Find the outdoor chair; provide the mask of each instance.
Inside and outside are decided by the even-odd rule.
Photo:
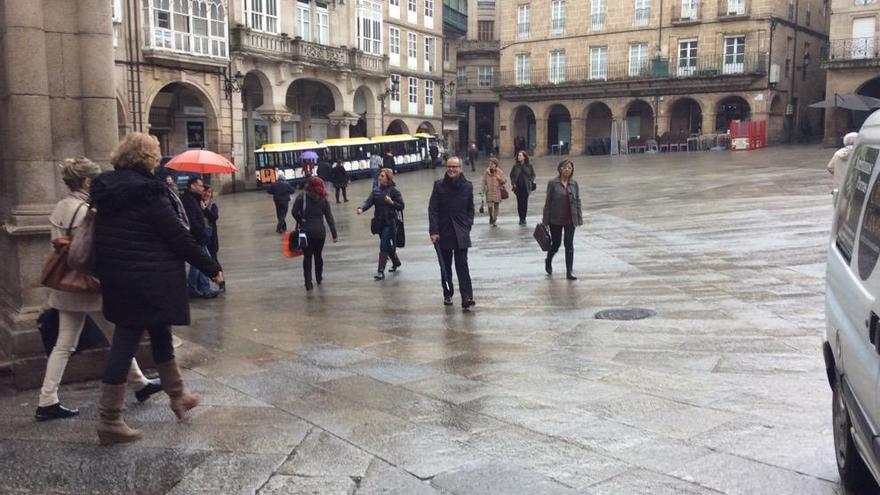
[[[652,139],[648,139],[646,142],[646,148],[645,153],[658,153],[659,151],[658,143],[656,140]]]
[[[658,144],[658,148],[660,152],[670,152],[670,141],[669,132],[667,131],[660,136]]]

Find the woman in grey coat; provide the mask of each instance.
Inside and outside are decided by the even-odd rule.
[[[575,164],[570,160],[566,159],[558,164],[558,177],[551,180],[548,185],[543,213],[543,223],[549,226],[551,235],[551,246],[545,261],[545,269],[548,274],[552,274],[552,259],[563,242],[565,247],[566,275],[567,280],[577,280],[572,271],[574,254],[573,249],[573,240],[576,227],[582,225],[582,216],[581,201],[577,182],[572,179]]]

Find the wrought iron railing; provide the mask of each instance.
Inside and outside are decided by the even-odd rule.
[[[600,31],[605,29],[606,18],[606,14],[603,12],[599,12],[590,14],[590,31]]]
[[[358,70],[372,73],[383,74],[388,70],[388,57],[369,54],[355,48],[347,48],[324,45],[286,36],[259,32],[240,27],[232,29],[232,50],[262,54],[275,57],[283,57],[333,68]]]
[[[695,3],[688,0],[683,0],[679,3],[672,6],[672,22],[677,23],[696,22],[700,20],[702,12],[701,4],[698,2]]]
[[[744,16],[749,15],[749,4],[748,0],[718,0],[718,16],[720,19]]]
[[[555,69],[533,68],[528,72],[517,75],[517,71],[504,71],[497,73],[495,79],[498,87],[523,87],[595,84],[610,81],[662,80],[704,78],[740,75],[765,75],[767,71],[767,57],[765,53],[757,52],[735,56],[712,55],[672,61],[665,59],[652,59],[643,64],[634,65],[627,61],[615,62],[593,67],[589,66],[570,66]]]
[[[867,38],[859,38],[831,40],[822,50],[823,59],[826,61],[839,61],[880,59],[880,38],[869,37]]]
[[[635,10],[634,23],[635,26],[647,26],[650,22],[651,10],[648,6],[648,8],[638,8]]]

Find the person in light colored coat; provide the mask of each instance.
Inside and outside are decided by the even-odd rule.
[[[841,190],[845,179],[849,157],[858,136],[857,132],[852,132],[845,135],[843,140],[844,147],[836,151],[825,169],[833,176],[833,190]]]
[[[102,311],[102,297],[100,292],[66,292],[49,288],[48,306],[59,311],[59,328],[57,341],[49,357],[35,417],[39,422],[76,416],[79,412],[76,408],[66,408],[59,400],[58,392],[69,358],[75,350],[86,321],[86,316],[90,317],[108,339],[112,341],[113,325],[104,318]],[[67,229],[76,230],[87,214],[91,182],[101,171],[98,165],[84,157],[65,160],[61,168],[62,179],[70,191],[67,196],[57,203],[49,218],[52,241],[69,234]],[[162,389],[158,380],[150,381],[142,373],[136,361],[132,359],[128,374],[128,384],[136,390],[136,398],[142,402]]]
[[[506,181],[504,172],[498,165],[498,160],[495,158],[489,158],[489,166],[486,170],[483,177],[482,187],[488,208],[490,225],[495,228],[497,220],[499,205],[502,200],[501,191]]]
[[[571,160],[566,159],[559,163],[557,178],[552,179],[548,184],[543,214],[543,223],[549,227],[551,235],[551,247],[547,254],[545,262],[545,269],[548,274],[552,274],[552,260],[564,239],[566,268],[566,279],[571,280],[576,280],[573,271],[573,261],[574,257],[573,240],[576,227],[582,225],[582,209],[578,183],[573,179],[574,165]]]

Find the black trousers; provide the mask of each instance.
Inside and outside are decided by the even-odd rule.
[[[144,329],[149,333],[152,353],[156,364],[162,364],[174,359],[171,329],[170,325],[160,325],[146,328],[142,327],[133,328],[117,325],[113,337],[109,355],[102,381],[106,384],[115,385],[126,383],[127,377],[132,360],[139,347]]]
[[[277,221],[276,231],[279,233],[286,231],[287,227],[286,220],[287,211],[288,213],[289,202],[275,202]]]
[[[323,263],[322,253],[325,242],[325,237],[315,238],[308,236],[308,246],[303,252],[303,274],[306,283],[311,283],[312,279],[312,265],[314,259],[314,265],[315,277],[318,281],[322,279]]]
[[[551,246],[547,256],[551,257],[557,253],[561,244],[564,242],[565,251],[573,252],[573,240],[575,231],[575,227],[573,224],[561,225],[556,225],[550,224],[551,242]]]
[[[519,187],[515,193],[517,200],[517,209],[519,217],[521,223],[524,223],[526,220],[528,205],[529,192],[520,192]]]
[[[340,201],[340,190],[342,193],[344,201],[348,201],[347,197],[347,193],[346,191],[347,185],[336,185],[335,188],[335,198],[337,203],[341,202]]]
[[[462,300],[468,300],[473,299],[473,292],[468,263],[468,248],[452,249],[441,249],[441,254],[448,280],[442,281],[444,297],[452,297],[454,294],[454,287],[452,281],[452,267],[454,258],[455,271],[459,283]]]

